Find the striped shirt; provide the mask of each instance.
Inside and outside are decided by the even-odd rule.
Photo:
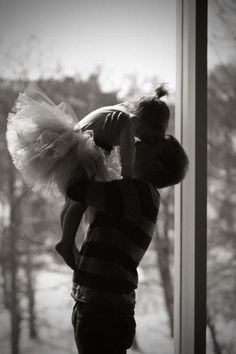
[[[155,226],[159,209],[160,197],[159,193],[155,187],[147,181],[135,179],[123,179],[106,182],[86,181],[76,181],[72,183],[68,189],[68,196],[72,199],[84,204],[95,209],[94,215],[79,253],[77,261],[77,269],[74,273],[74,283],[72,295],[76,301],[99,304],[123,306],[124,305],[131,305],[135,303],[135,290],[138,284],[138,279],[137,268],[151,241]]]

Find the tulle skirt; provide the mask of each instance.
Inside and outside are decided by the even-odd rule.
[[[8,117],[7,136],[8,148],[14,164],[21,173],[26,183],[35,191],[42,191],[50,194],[57,193],[57,191],[64,195],[66,194],[66,189],[71,178],[77,175],[78,177],[86,175],[90,179],[94,179],[98,181],[104,181],[120,177],[119,173],[113,165],[114,161],[108,161],[103,151],[95,144],[92,131],[88,131],[74,130],[73,128],[78,121],[75,114],[69,105],[64,102],[56,106],[37,86],[31,86],[26,89],[24,93],[20,93],[15,105],[14,112],[10,113]],[[117,159],[115,163],[117,166]]]

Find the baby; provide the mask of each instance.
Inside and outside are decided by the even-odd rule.
[[[166,103],[159,98],[167,94],[167,91],[162,84],[155,92],[155,96],[147,96],[140,99],[139,101],[131,103],[126,102],[112,106],[102,107],[92,112],[85,117],[75,126],[75,130],[80,129],[84,132],[85,131],[92,130],[95,143],[109,154],[115,145],[120,147],[121,169],[122,167],[121,174],[124,177],[131,177],[132,173],[135,153],[135,136],[141,140],[156,141],[163,137],[167,129],[170,115],[169,109]],[[110,132],[109,127],[111,123],[113,126],[112,133]]]

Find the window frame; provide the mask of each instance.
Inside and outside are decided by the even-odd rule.
[[[174,302],[174,354],[206,354],[206,268],[207,230],[207,0],[177,0],[177,38],[176,95],[175,128],[176,137],[181,141],[188,155],[190,163],[188,173],[183,183],[175,187],[175,279]]]

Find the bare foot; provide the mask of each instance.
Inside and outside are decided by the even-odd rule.
[[[73,247],[73,246],[71,247],[67,245],[61,241],[57,243],[55,247],[56,251],[61,255],[67,265],[74,270],[76,269],[76,265],[74,256]]]

